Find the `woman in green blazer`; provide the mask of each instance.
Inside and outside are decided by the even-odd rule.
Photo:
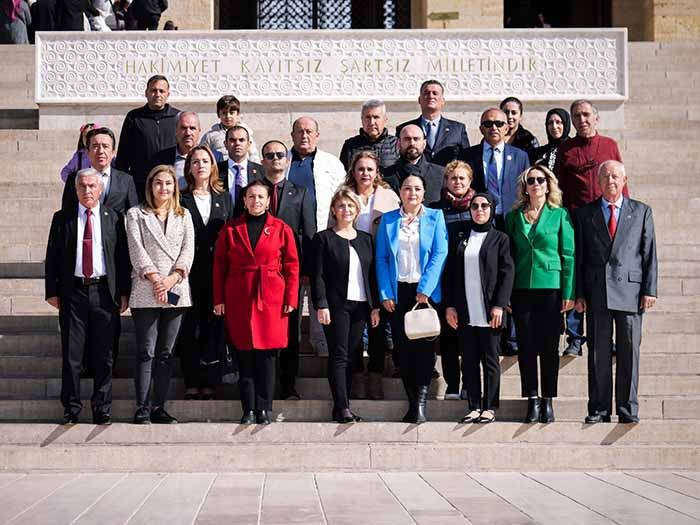
[[[511,303],[519,348],[518,358],[521,378],[521,396],[528,398],[528,409],[526,422],[538,422],[548,423],[554,421],[552,398],[557,396],[557,385],[559,365],[558,345],[563,313],[574,307],[574,232],[568,211],[561,207],[562,195],[555,175],[547,167],[535,166],[523,171],[518,180],[518,199],[512,211],[506,217],[505,229],[511,240],[511,251],[515,264],[515,280]],[[541,369],[540,377],[541,397],[538,396],[538,355]]]

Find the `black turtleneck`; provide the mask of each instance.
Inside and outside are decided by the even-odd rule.
[[[267,219],[267,212],[257,216],[252,215],[246,211],[246,222],[249,239],[252,249],[254,250],[262,232]]]

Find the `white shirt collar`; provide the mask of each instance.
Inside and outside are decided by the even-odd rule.
[[[92,208],[91,209],[93,216],[98,215],[99,215],[100,209],[100,205],[99,200],[96,205]],[[79,214],[81,217],[85,217],[85,213],[87,209],[87,208],[80,203],[79,204]]]
[[[246,170],[247,168],[248,159],[246,157],[242,162],[238,163],[236,162],[231,158],[229,156],[228,163],[228,170],[232,169],[234,165],[236,165],[240,166],[241,170]]]

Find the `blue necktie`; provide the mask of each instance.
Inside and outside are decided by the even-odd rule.
[[[238,164],[234,164],[232,170],[233,168],[233,182],[231,194],[232,202],[235,208],[236,200],[236,195],[241,188],[240,184],[241,180],[240,166]]]
[[[427,143],[431,150],[434,148],[436,137],[435,122],[431,121],[426,121],[427,133]]]
[[[491,151],[491,156],[488,164],[487,179],[487,190],[493,197],[497,206],[500,200],[500,187],[498,179],[498,171],[495,157],[496,151],[493,147]]]

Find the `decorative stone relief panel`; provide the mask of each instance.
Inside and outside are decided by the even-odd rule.
[[[379,98],[390,100],[415,100],[421,82],[432,77],[444,83],[447,97],[452,100],[477,101],[515,95],[527,100],[568,100],[574,98],[620,101],[627,99],[627,29],[563,30],[475,30],[249,31],[185,32],[41,33],[37,35],[36,99],[38,103],[79,103],[143,101],[146,79],[160,73],[170,80],[173,101],[215,101],[223,93],[234,93],[248,101],[349,101]]]

